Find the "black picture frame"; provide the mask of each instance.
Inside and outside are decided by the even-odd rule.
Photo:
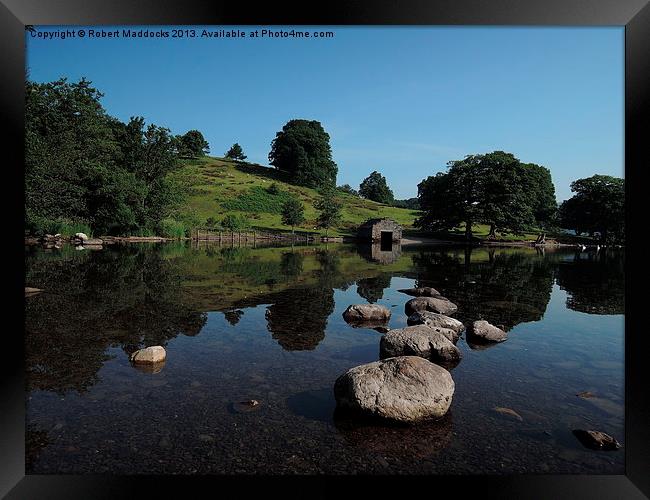
[[[352,0],[279,5],[275,2],[258,3],[191,0],[123,0],[108,2],[97,0],[0,0],[0,41],[2,65],[0,95],[5,125],[3,202],[10,225],[5,249],[15,253],[17,263],[24,262],[24,249],[17,235],[22,231],[24,203],[23,155],[24,127],[25,25],[164,24],[334,25],[376,24],[399,25],[500,25],[625,26],[625,167],[628,228],[633,228],[632,205],[642,198],[640,172],[649,162],[643,155],[650,136],[650,7],[647,0],[449,0],[428,1]],[[614,476],[565,475],[441,476],[417,478],[418,490],[413,489],[414,477],[315,477],[95,476],[25,475],[25,402],[23,329],[24,265],[7,265],[5,269],[10,276],[9,305],[12,321],[3,334],[0,368],[2,384],[0,403],[0,495],[11,499],[167,497],[175,485],[184,488],[207,487],[212,494],[230,497],[233,486],[236,496],[259,495],[276,488],[286,496],[311,497],[345,495],[360,478],[364,481],[363,494],[394,489],[408,495],[423,490],[438,495],[443,486],[455,496],[474,492],[484,498],[566,499],[595,498],[650,498],[650,415],[643,381],[650,380],[649,365],[644,359],[644,342],[647,332],[635,327],[640,318],[626,300],[625,373],[626,428],[625,437],[626,474]],[[635,254],[642,246],[640,234],[629,230],[626,251],[626,296],[633,297],[632,286],[638,278],[627,271],[640,268]]]

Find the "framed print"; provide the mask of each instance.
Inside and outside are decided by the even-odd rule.
[[[639,313],[631,306],[640,263],[639,214],[629,202],[641,200],[650,82],[650,8],[645,0],[485,2],[339,2],[298,7],[202,2],[55,2],[2,0],[3,98],[8,175],[5,196],[10,251],[22,265],[9,264],[12,325],[4,345],[0,492],[8,498],[103,498],[169,494],[171,486],[224,488],[255,496],[273,489],[331,496],[351,487],[400,492],[412,484],[497,498],[643,498],[649,495],[647,375]]]

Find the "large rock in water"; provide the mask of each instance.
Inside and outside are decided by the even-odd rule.
[[[423,324],[432,327],[444,328],[453,330],[457,335],[457,336],[465,330],[464,324],[458,320],[445,315],[428,311],[420,311],[414,313],[408,317],[407,322],[409,326]]]
[[[346,322],[353,324],[358,324],[379,325],[384,324],[389,321],[391,314],[391,310],[381,305],[373,304],[354,304],[356,305],[351,305],[344,311],[343,316]]]
[[[423,325],[417,325],[399,329],[391,330],[380,339],[380,358],[386,358],[400,356],[419,356],[435,362],[441,362],[447,364],[454,364],[460,361],[463,355],[448,336],[453,336],[454,332],[448,329],[433,328]]]
[[[79,232],[75,234],[74,238],[80,240],[85,241],[89,239],[89,237],[84,233]]]
[[[151,346],[146,348],[138,350],[131,354],[130,359],[133,362],[137,364],[151,364],[160,363],[166,360],[166,353],[165,349],[161,346]]]
[[[405,311],[407,316],[411,316],[413,313],[428,311],[446,315],[454,314],[457,310],[457,306],[447,299],[441,296],[437,297],[417,297],[408,301],[405,305]]]
[[[502,342],[507,340],[507,333],[484,320],[474,321],[468,332],[468,339],[481,342]]]
[[[453,379],[447,370],[423,358],[415,356],[400,356],[354,367],[338,378],[335,383],[334,394],[339,408],[362,416],[377,417],[399,422],[414,422],[426,419],[442,417],[448,410],[451,404],[455,386]]]
[[[432,297],[440,296],[441,294],[435,289],[431,287],[417,287],[419,288],[403,289],[398,290],[399,292],[404,293],[408,295],[419,297],[421,296]]]

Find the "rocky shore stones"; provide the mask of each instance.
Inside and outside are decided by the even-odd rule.
[[[85,233],[79,232],[74,235],[74,238],[80,240],[85,241],[89,239],[89,238]]]
[[[417,325],[399,329],[391,330],[380,339],[380,358],[388,358],[398,356],[419,356],[435,362],[452,363],[458,363],[462,357],[460,350],[454,345],[449,337],[454,335],[454,331],[446,329],[432,328],[425,325]]]
[[[350,306],[343,312],[343,317],[345,321],[355,326],[357,325],[370,326],[380,326],[385,324],[390,320],[391,314],[391,310],[381,305],[373,304],[355,304]]]
[[[454,331],[458,335],[465,330],[464,324],[458,320],[445,315],[428,311],[418,311],[408,317],[407,322],[409,326],[422,324],[428,326],[449,329]]]
[[[131,354],[130,359],[133,363],[138,364],[155,364],[164,362],[166,358],[166,353],[165,349],[161,346],[151,346],[146,348],[138,350]]]
[[[429,297],[435,297],[441,295],[437,290],[431,287],[417,287],[419,288],[401,289],[397,291],[409,295],[418,297],[422,296]]]
[[[37,294],[42,292],[44,290],[40,289],[31,287],[25,287],[25,297],[29,297]]]
[[[597,450],[611,451],[621,448],[621,446],[615,438],[601,431],[589,430],[579,430],[577,429],[572,432],[580,442],[586,447]]]
[[[414,313],[428,311],[445,315],[449,315],[453,314],[458,310],[457,306],[447,299],[441,296],[436,297],[417,297],[408,301],[405,305],[405,311],[407,316],[410,316]]]
[[[334,386],[334,394],[339,409],[369,417],[377,417],[393,421],[407,423],[442,417],[449,410],[455,388],[454,382],[449,372],[443,368],[423,358],[415,356],[400,356],[358,366],[351,369],[337,379]]]
[[[502,342],[507,340],[507,333],[484,320],[474,321],[468,332],[469,336],[475,341],[484,342]]]

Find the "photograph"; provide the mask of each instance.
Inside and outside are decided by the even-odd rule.
[[[25,474],[346,475],[625,474],[625,27],[405,26],[26,25],[25,30],[24,120],[25,356]]]

